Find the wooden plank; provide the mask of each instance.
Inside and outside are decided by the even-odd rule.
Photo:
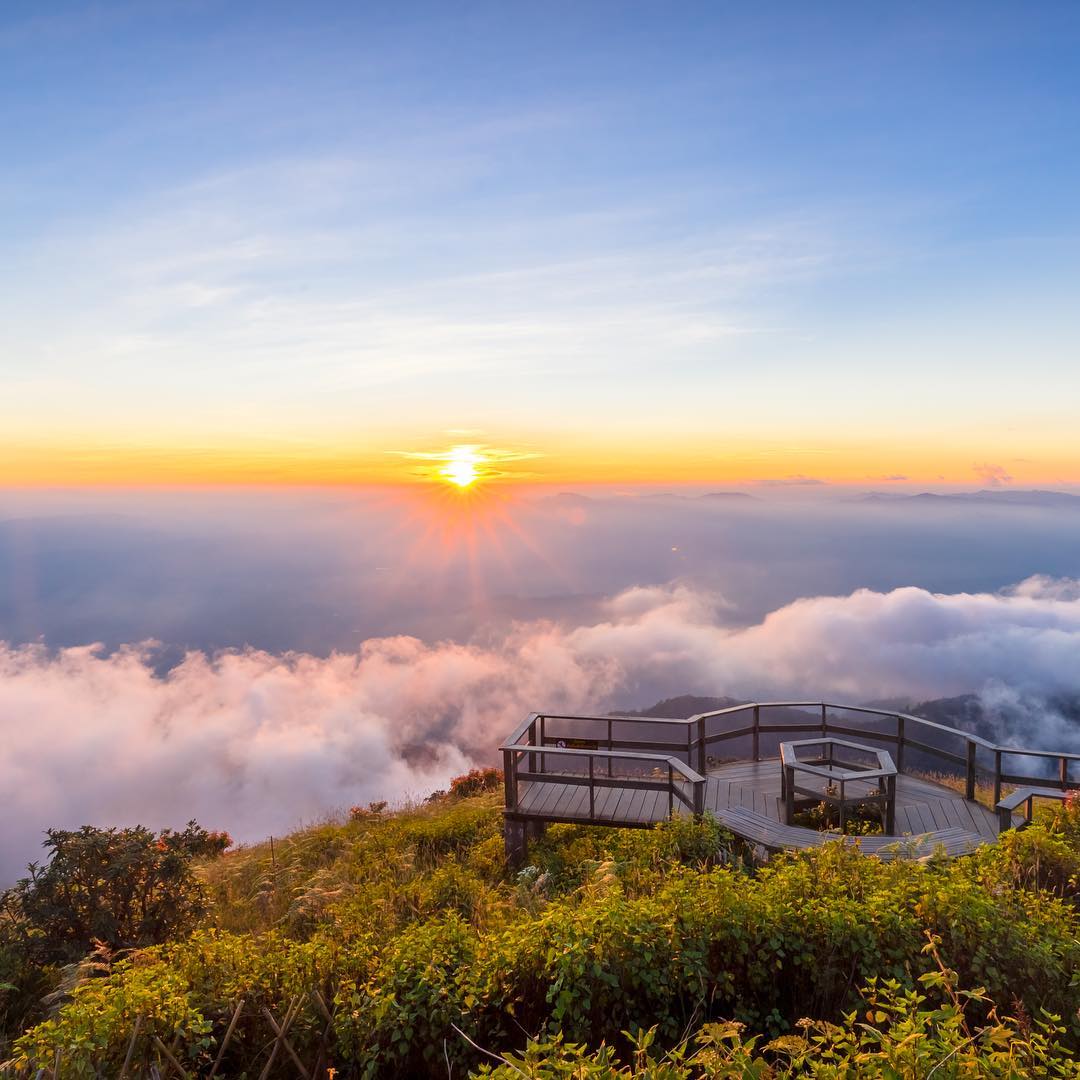
[[[998,828],[996,816],[991,810],[978,804],[968,804],[968,808],[979,827],[978,831],[988,839],[996,839],[998,832]]]
[[[560,802],[561,812],[567,816],[589,820],[589,788],[584,786],[579,786],[564,794]]]
[[[535,785],[530,784],[526,785],[519,785],[517,793],[517,808],[522,809],[531,804],[534,796]]]
[[[605,816],[613,820],[617,820],[617,807],[619,806],[623,793],[623,789],[616,788],[606,789],[604,804],[603,802]]]
[[[588,791],[587,787],[579,785],[564,785],[557,789],[553,812],[566,816],[587,816],[587,812],[579,814],[577,808],[584,804],[587,808]]]
[[[954,824],[949,819],[946,810],[947,802],[952,800],[945,800],[935,799],[925,803],[934,819],[935,827],[939,830],[948,829]]]
[[[630,812],[633,803],[639,794],[639,789],[626,788],[620,789],[620,798],[617,806],[616,815],[617,822],[629,822],[635,820]]]
[[[545,783],[537,800],[533,807],[531,812],[541,815],[555,812],[562,794],[566,789],[564,785],[553,783]]]
[[[959,804],[964,800],[942,800],[941,805],[942,811],[946,819],[947,825],[966,828],[970,828],[970,824],[971,820],[970,815],[962,814]]]
[[[643,820],[641,811],[643,806],[646,793],[644,790],[635,792],[626,815],[628,820],[633,821],[639,821]]]
[[[902,835],[905,833],[910,833],[914,831],[909,816],[907,806],[897,806],[895,810],[895,828],[897,835]]]
[[[642,820],[654,822],[666,820],[669,814],[669,794],[667,790],[647,792],[640,809]],[[675,796],[672,800],[672,809],[676,814],[683,804]]]
[[[932,833],[938,828],[925,802],[921,802],[916,804],[911,808],[918,816],[922,824],[921,832]]]
[[[618,800],[613,810],[613,819],[617,822],[625,820],[625,816],[624,811],[632,797],[632,792],[628,789],[621,788],[616,790],[618,791]]]
[[[712,804],[713,808],[720,807],[726,807],[730,804],[731,786],[728,782],[718,782],[714,789],[714,800]]]
[[[958,813],[971,830],[981,835],[985,835],[983,828],[980,828],[980,820],[981,816],[978,812],[979,808],[974,806],[966,800],[958,801],[957,802]]]
[[[652,815],[652,808],[656,801],[658,792],[643,792],[637,806],[637,821],[649,821],[655,823],[659,820]],[[667,793],[664,791],[664,816],[667,817]]]
[[[555,785],[544,783],[533,783],[529,785],[529,790],[519,800],[519,807],[523,808],[527,807],[529,812],[537,814],[541,813],[545,803],[550,801]]]
[[[707,778],[704,795],[703,804],[706,811],[712,811],[715,807],[717,803],[717,796],[718,784],[710,778]]]
[[[597,818],[606,821],[612,820],[614,805],[618,802],[619,789],[613,788],[602,788],[597,790],[595,806]]]

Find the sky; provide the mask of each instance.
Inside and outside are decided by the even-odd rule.
[[[1078,265],[1080,218],[1080,11],[1074,3],[845,4],[313,4],[101,1],[75,4],[6,3],[0,16],[0,485],[11,487],[376,484],[416,481],[420,463],[458,443],[482,447],[498,480],[558,484],[1070,485],[1080,483]]]

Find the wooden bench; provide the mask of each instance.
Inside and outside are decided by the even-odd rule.
[[[809,849],[840,838],[848,845],[858,844],[863,853],[877,855],[884,859],[900,856],[910,857],[912,848],[926,848],[927,855],[940,845],[949,856],[966,854],[987,841],[976,833],[956,827],[902,837],[877,835],[859,837],[825,833],[810,829],[782,824],[770,818],[746,809],[729,807],[714,811],[716,818],[738,835],[771,851]]]

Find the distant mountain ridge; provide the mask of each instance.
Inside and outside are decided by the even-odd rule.
[[[637,710],[620,710],[612,714],[624,716],[655,717],[669,719],[686,719],[700,713],[714,711],[747,703],[747,699],[739,699],[728,697],[714,697],[698,696],[686,694],[663,700],[648,708]]]
[[[719,503],[732,502],[745,503],[762,501],[755,496],[746,492],[730,491],[716,491],[697,495],[686,495],[673,492],[657,492],[628,496],[632,499],[644,501],[715,502]],[[617,500],[624,501],[629,497],[623,496],[586,495],[576,492],[560,492],[552,495],[544,496],[540,501],[552,504],[578,505]]]
[[[1033,489],[1025,490],[1003,489],[985,489],[972,492],[946,493],[924,492],[912,495],[884,492],[873,492],[859,497],[855,501],[862,503],[910,504],[914,503],[931,504],[949,504],[1029,506],[1080,509],[1080,496],[1064,492]]]

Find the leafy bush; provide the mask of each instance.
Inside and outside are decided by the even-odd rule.
[[[65,963],[80,959],[98,940],[113,949],[131,948],[164,941],[191,925],[205,911],[204,896],[192,873],[192,859],[219,853],[232,843],[226,834],[206,832],[193,821],[181,832],[167,830],[157,835],[144,827],[103,829],[86,826],[77,831],[48,830],[45,846],[51,853],[46,865],[31,864],[28,877],[20,881],[3,899],[8,911],[17,913],[9,923],[9,933],[21,932],[21,944],[27,957],[36,964]]]
[[[468,773],[454,778],[450,781],[450,795],[461,798],[465,798],[486,792],[498,790],[503,786],[503,776],[500,770],[493,768],[475,768]]]

